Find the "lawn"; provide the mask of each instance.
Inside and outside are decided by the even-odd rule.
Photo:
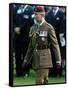
[[[32,69],[30,72],[30,76],[26,78],[24,77],[15,77],[15,74],[14,76],[13,85],[15,86],[19,85],[17,86],[22,85],[35,85],[35,80],[36,74]],[[47,84],[52,84],[61,83],[65,83],[65,77],[64,76],[62,77],[49,77],[49,83]]]
[[[15,74],[15,69],[16,67],[15,62],[15,58],[13,58],[14,60],[13,65],[14,63],[14,69],[13,82],[13,86],[26,85],[35,85],[35,79],[36,75],[35,71],[31,69],[30,72],[30,73],[29,77],[25,78],[23,77],[16,77]],[[49,79],[48,84],[52,84],[61,83],[65,83],[65,76],[61,76],[63,77],[49,77]]]

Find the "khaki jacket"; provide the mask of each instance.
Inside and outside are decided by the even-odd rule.
[[[34,24],[31,28],[30,31],[29,35],[30,39],[30,43],[26,54],[25,59],[28,63],[33,56],[33,60],[34,68],[38,69],[36,68],[50,68],[54,65],[52,65],[52,60],[51,55],[50,48],[38,49],[37,47],[39,42],[40,45],[45,45],[43,46],[49,45],[50,46],[51,44],[55,55],[56,64],[58,62],[62,63],[61,62],[61,58],[60,51],[56,36],[54,28],[49,24],[45,21],[41,26],[37,27],[38,26]],[[43,32],[44,30],[44,38],[39,39],[39,38],[36,37],[38,36],[36,35],[43,36],[42,30]],[[39,33],[37,32],[40,32],[41,31],[40,35],[39,35]],[[40,39],[40,43],[39,41]]]

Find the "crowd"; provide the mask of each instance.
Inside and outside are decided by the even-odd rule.
[[[34,20],[35,15],[34,10],[34,8],[37,6],[33,5],[24,5],[26,4],[21,5],[17,4],[13,4],[13,10],[12,8],[13,14],[13,32],[14,38],[13,36],[14,48],[13,46],[14,50],[13,52],[15,53],[16,69],[16,76],[19,76],[28,77],[30,73],[30,69],[32,68],[32,57],[30,62],[29,62],[25,65],[23,64],[24,60],[24,58],[28,49],[29,44],[30,40],[29,33],[31,26],[35,23]],[[64,72],[65,72],[66,60],[66,9],[63,5],[63,7],[59,6],[46,6],[48,5],[44,6],[45,14],[45,20],[49,23],[54,27],[57,38],[61,53],[61,66],[58,70],[56,67],[56,62],[55,57],[52,46],[50,46],[52,58],[53,66],[54,67],[49,70],[49,75],[52,76],[60,76],[65,75]]]

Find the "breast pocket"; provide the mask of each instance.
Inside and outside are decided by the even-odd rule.
[[[47,37],[47,31],[39,31],[39,36],[42,37]]]

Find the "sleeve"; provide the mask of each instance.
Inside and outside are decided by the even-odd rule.
[[[30,40],[29,44],[26,55],[25,56],[24,61],[29,63],[33,54],[32,41],[31,43],[32,33],[32,29],[31,27],[29,34]]]
[[[61,63],[61,56],[59,47],[57,39],[54,28],[51,26],[49,29],[49,34],[48,32],[49,36],[49,39],[53,49],[55,55],[56,61],[56,63]]]

